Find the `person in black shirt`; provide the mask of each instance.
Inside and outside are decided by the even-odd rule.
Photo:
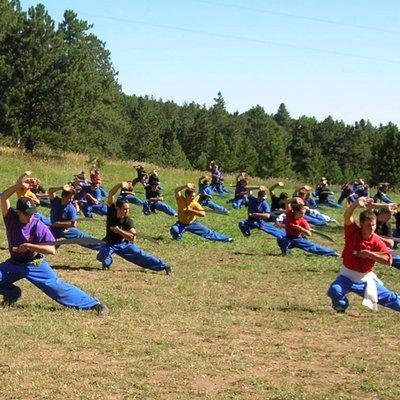
[[[177,216],[177,212],[169,205],[163,201],[164,199],[161,193],[158,180],[153,180],[152,183],[145,186],[146,200],[143,205],[143,215],[149,215],[157,210],[165,213],[170,216]]]
[[[114,252],[126,260],[143,268],[158,271],[164,270],[168,275],[172,272],[171,268],[162,260],[146,252],[138,246],[135,242],[137,238],[137,234],[132,221],[129,216],[129,203],[123,197],[119,197],[115,202],[115,195],[119,189],[129,190],[130,183],[126,182],[122,182],[114,186],[109,193],[107,204],[108,208],[106,224],[106,231],[105,244],[102,245],[96,259],[102,263],[103,269],[109,269],[112,263],[112,256]]]

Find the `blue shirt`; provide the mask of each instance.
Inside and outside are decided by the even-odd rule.
[[[65,205],[62,205],[60,197],[56,197],[50,201],[51,206],[51,210],[50,215],[51,223],[67,221],[76,221],[77,217],[77,213],[76,209],[73,204],[69,202]],[[56,234],[61,234],[64,229],[62,228],[52,227],[51,230]]]
[[[258,200],[256,196],[250,195],[248,198],[248,212],[249,214],[258,213],[270,213],[270,205],[264,200],[260,202]]]

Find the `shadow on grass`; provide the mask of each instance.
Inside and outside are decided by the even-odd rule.
[[[282,257],[282,254],[280,253],[276,253],[270,252],[262,253],[248,252],[236,251],[232,253],[236,255],[257,256],[267,256],[278,257]]]
[[[52,265],[51,267],[56,270],[71,270],[75,271],[76,270],[93,271],[97,271],[101,270],[101,268],[95,267],[90,267],[80,266],[82,267],[76,266],[78,267],[67,265],[60,264],[58,265]]]

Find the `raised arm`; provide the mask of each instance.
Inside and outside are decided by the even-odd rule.
[[[25,181],[29,178],[30,174],[31,176],[31,171],[25,171],[17,180],[15,184],[3,191],[0,202],[1,202],[1,207],[2,213],[4,217],[7,215],[10,208],[11,207],[9,199],[16,191],[22,187],[28,189],[29,187],[29,183]]]
[[[122,189],[128,191],[132,191],[132,185],[131,183],[127,181],[124,181],[117,184],[110,190],[107,200],[107,205],[110,206],[115,202],[115,196],[118,191],[118,190]]]

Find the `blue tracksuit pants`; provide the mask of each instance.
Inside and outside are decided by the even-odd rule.
[[[132,204],[139,206],[143,206],[144,202],[144,201],[137,197],[131,194],[129,194],[125,195],[119,196],[123,199],[127,201]]]
[[[248,204],[248,198],[246,197],[242,197],[244,198],[235,198],[227,201],[227,203],[232,203],[232,207],[235,209],[239,209],[243,206],[247,206]]]
[[[347,309],[349,302],[346,295],[350,292],[354,292],[363,298],[366,285],[365,281],[361,283],[356,283],[343,275],[339,275],[329,287],[327,294],[331,299],[333,308],[338,311]],[[400,311],[400,297],[397,293],[390,290],[378,282],[376,282],[378,297],[378,304],[396,311]]]
[[[184,232],[187,231],[200,236],[208,240],[226,242],[231,241],[229,237],[223,234],[216,232],[201,224],[197,222],[194,222],[190,224],[184,224],[178,221],[169,229],[173,239],[177,240],[181,239]]]
[[[325,247],[314,243],[308,239],[301,237],[295,237],[287,235],[277,239],[278,244],[283,254],[287,254],[291,248],[298,248],[305,251],[313,254],[330,256],[337,257],[337,253],[334,249]]]
[[[51,228],[50,229],[56,239],[65,238],[65,239],[80,238],[94,238],[94,237],[76,228],[70,228],[67,230],[60,232],[59,230],[55,230]],[[101,243],[97,243],[99,244],[81,245],[81,246],[89,249],[99,251],[101,246]]]
[[[83,206],[82,210],[86,218],[91,218],[94,216],[91,214],[95,213],[103,216],[107,215],[107,207],[106,205],[102,203],[97,204],[92,204],[87,203]]]
[[[224,214],[229,214],[229,211],[224,207],[216,203],[209,199],[207,199],[201,202],[202,207],[203,206],[205,206],[219,213]]]
[[[213,190],[211,191],[216,192],[220,194],[221,195],[225,195],[223,194],[228,193],[232,192],[228,189],[224,187],[222,183],[215,182],[211,182],[210,186],[209,187]]]
[[[342,205],[335,202],[329,199],[325,200],[327,201],[321,202],[317,201],[317,205],[320,206],[328,206],[332,208],[340,208],[344,207]]]
[[[130,242],[124,241],[119,244],[102,244],[99,252],[97,256],[98,261],[102,262],[103,268],[109,269],[113,261],[111,256],[115,253],[126,260],[143,268],[157,271],[164,270],[167,264],[162,260],[146,252],[137,245]]]
[[[177,212],[170,206],[166,203],[162,201],[150,202],[152,201],[145,201],[143,204],[143,214],[145,215],[149,215],[156,210],[162,212],[170,216],[177,216]]]
[[[17,300],[21,295],[21,289],[13,283],[19,280],[25,278],[54,300],[64,306],[82,309],[89,309],[100,303],[97,299],[89,295],[77,287],[61,280],[50,266],[47,260],[44,257],[39,265],[35,262],[25,263],[19,263],[15,262],[10,259],[0,264],[0,294],[10,300]]]
[[[249,237],[251,234],[251,229],[258,229],[279,239],[285,236],[285,231],[281,230],[270,224],[268,222],[255,220],[244,220],[239,222],[238,226],[242,233],[245,237]]]
[[[324,219],[309,215],[310,214],[305,214],[304,217],[306,220],[306,221],[315,226],[323,226],[327,225],[327,223]]]

